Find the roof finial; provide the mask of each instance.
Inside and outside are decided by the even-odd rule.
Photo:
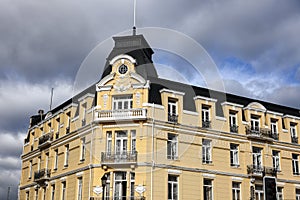
[[[136,0],[134,0],[134,4],[133,19],[133,35],[136,35]]]

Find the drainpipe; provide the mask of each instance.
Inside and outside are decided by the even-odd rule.
[[[151,164],[151,200],[153,200],[153,169],[155,164],[154,159],[154,115],[155,117],[154,113],[155,111],[154,107],[154,103],[151,105],[153,105],[152,108],[152,145],[151,150],[152,148]]]

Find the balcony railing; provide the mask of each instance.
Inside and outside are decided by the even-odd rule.
[[[270,167],[261,166],[255,165],[248,165],[247,168],[247,173],[253,175],[269,175],[276,176],[278,170],[276,168]]]
[[[257,139],[269,139],[278,140],[278,134],[276,133],[272,133],[270,129],[262,128],[254,128],[250,126],[246,126],[246,135]]]
[[[238,126],[236,125],[230,125],[230,132],[234,133],[238,133]]]
[[[147,110],[144,108],[140,108],[136,109],[132,109],[114,110],[106,110],[96,111],[95,114],[95,121],[98,122],[107,122],[123,120],[145,120],[147,117]]]
[[[291,137],[291,142],[294,143],[298,144],[298,137],[294,136]]]
[[[35,172],[34,175],[34,181],[36,182],[45,181],[49,179],[50,178],[50,174],[51,170],[49,169],[42,169],[40,170]]]
[[[177,123],[178,121],[178,115],[170,113],[168,113],[168,121],[170,122]]]
[[[210,128],[211,126],[211,121],[205,120],[207,121],[202,121],[202,128]]]
[[[51,144],[51,143],[53,139],[53,132],[49,132],[51,133],[48,133],[44,135],[43,135],[39,138],[38,147],[39,148],[44,148]]]
[[[121,152],[102,152],[101,155],[101,163],[104,164],[114,164],[131,163],[135,163],[137,162],[137,158],[138,152],[136,151],[125,151]]]

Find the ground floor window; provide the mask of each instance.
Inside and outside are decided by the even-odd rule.
[[[240,189],[241,191],[240,185],[242,185],[238,182],[233,182],[232,185],[232,200],[238,200],[242,199],[240,197],[241,192]]]
[[[296,189],[296,200],[300,200],[300,189]]]
[[[168,200],[178,200],[178,177],[174,175],[168,175]]]
[[[283,187],[277,187],[277,196],[278,200],[283,200]]]
[[[211,200],[213,199],[213,195],[212,180],[210,179],[204,179],[203,191],[204,197],[203,199],[206,200]]]
[[[261,185],[255,185],[255,199],[258,200],[264,200],[263,186]]]

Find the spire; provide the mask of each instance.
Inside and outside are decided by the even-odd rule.
[[[136,35],[136,0],[134,0],[134,4],[133,15],[133,35]]]

